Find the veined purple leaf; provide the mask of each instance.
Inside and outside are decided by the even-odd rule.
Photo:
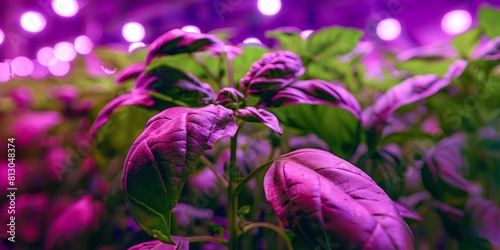
[[[393,201],[400,214],[403,218],[409,219],[417,221],[422,221],[423,219],[416,211],[396,201]]]
[[[117,74],[115,82],[118,84],[120,84],[128,80],[134,79],[140,75],[145,69],[146,68],[145,64],[141,63],[135,63],[130,65],[123,69]]]
[[[194,76],[190,74],[166,65],[161,65],[152,69],[148,69],[139,75],[136,81],[135,89],[145,89],[154,91],[168,96],[172,98],[183,102],[191,106],[199,106],[207,104],[215,99],[215,94],[210,85],[203,83]]]
[[[128,207],[140,227],[148,234],[166,243],[173,244],[170,234],[170,224],[171,210],[175,207],[181,191],[188,176],[193,173],[199,158],[204,151],[212,147],[215,142],[224,136],[233,136],[238,128],[233,119],[233,112],[221,106],[210,105],[199,109],[179,107],[169,108],[149,120],[144,131],[132,145],[126,159],[123,174],[122,185]]]
[[[176,245],[166,244],[158,240],[155,240],[141,243],[137,245],[131,247],[127,250],[189,250],[189,241],[186,239],[181,237],[173,236],[172,235],[173,240],[175,244]]]
[[[109,119],[116,110],[124,106],[130,105],[139,106],[150,107],[154,105],[154,101],[147,92],[148,91],[140,89],[136,89],[129,93],[125,94],[118,97],[112,100],[101,110],[96,119],[93,125],[90,129],[90,136],[95,135],[99,128],[103,126]]]
[[[461,149],[467,144],[464,134],[456,134],[440,142],[432,149],[428,152],[421,170],[423,183],[427,190],[432,194],[434,198],[455,206],[463,206],[469,194],[480,194],[480,190],[473,184],[463,178],[461,174],[465,172],[467,167],[466,162],[462,154]]]
[[[242,93],[237,90],[233,88],[225,87],[220,90],[217,96],[216,103],[216,104],[224,106],[231,109],[236,109],[244,105],[247,99],[246,98]]]
[[[466,61],[461,60],[452,64],[443,78],[441,78],[435,75],[422,75],[409,78],[397,85],[391,88],[376,100],[374,105],[367,108],[362,115],[362,121],[365,128],[376,131],[381,131],[386,122],[397,109],[405,105],[415,102],[433,95],[443,88],[449,85],[453,79],[461,75],[467,65]]]
[[[190,32],[186,32],[179,29],[172,29],[158,38],[150,45],[146,63],[149,64],[155,57],[162,56],[173,55],[183,53],[193,53],[193,52],[209,50],[215,52],[225,52],[224,47],[224,43],[214,35],[208,34],[199,34]]]
[[[299,56],[289,51],[277,51],[264,54],[261,59],[253,63],[250,69],[240,82],[240,87],[244,93],[257,96],[265,96],[275,92],[291,83],[298,77],[305,73],[305,69]]]
[[[302,149],[280,156],[272,165],[266,174],[264,180],[264,187],[267,199],[272,205],[283,226],[293,231],[312,247],[316,247],[318,240],[326,240],[331,245],[336,245],[346,249],[354,248],[371,249],[413,249],[413,237],[409,228],[401,217],[393,202],[375,182],[361,170],[348,162],[325,151],[314,149]]]
[[[283,131],[280,125],[277,117],[272,113],[266,110],[262,109],[257,109],[254,107],[247,107],[245,108],[239,109],[235,112],[235,116],[243,120],[250,122],[258,122],[263,124],[270,128],[272,130],[281,135]]]
[[[496,249],[500,247],[500,208],[496,206],[495,202],[478,197],[475,197],[468,200],[465,207],[463,220],[462,221],[462,228],[465,236],[476,238],[471,240],[483,239],[488,241]]]
[[[77,237],[81,237],[88,232],[99,229],[100,219],[106,209],[103,204],[95,199],[90,195],[86,195],[66,209],[51,225],[46,234],[46,238],[45,245],[46,249],[66,249],[71,246],[70,242],[75,242]]]
[[[358,102],[354,96],[342,86],[317,79],[313,80],[307,80],[294,82],[286,87],[280,90],[268,100],[264,100],[262,105],[270,107],[276,107],[297,104],[324,105],[338,107],[345,109],[351,112],[356,118],[360,119],[361,108]]]

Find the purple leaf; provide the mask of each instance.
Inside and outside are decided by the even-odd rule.
[[[292,82],[298,77],[305,73],[305,69],[299,56],[289,51],[277,51],[264,54],[261,59],[253,63],[250,69],[240,82],[240,87],[244,93],[257,96],[265,96],[275,92],[285,87]]]
[[[150,45],[146,63],[149,64],[155,57],[162,56],[173,55],[183,53],[193,53],[193,52],[209,50],[215,52],[225,52],[224,47],[224,43],[215,36],[210,34],[199,34],[190,32],[186,32],[179,29],[172,29],[158,38]]]
[[[103,204],[96,200],[95,201],[91,195],[86,195],[66,209],[51,225],[46,234],[46,238],[45,245],[46,249],[64,248],[68,248],[72,242],[76,242],[79,237],[82,237],[90,231],[97,230],[99,227],[101,217],[105,210]]]
[[[225,87],[220,90],[217,96],[216,103],[216,104],[221,105],[230,109],[236,109],[244,105],[247,100],[246,98],[242,93],[237,90],[233,88]]]
[[[396,201],[393,201],[400,214],[403,218],[409,219],[417,221],[422,221],[423,219],[416,211]]]
[[[271,100],[265,100],[263,104],[265,106],[272,107],[276,107],[297,104],[324,105],[338,107],[345,109],[351,112],[356,118],[360,119],[361,108],[358,102],[354,96],[342,86],[321,80],[316,79],[314,80],[307,80],[294,82],[286,87],[280,90],[269,99]]]
[[[158,240],[155,240],[141,243],[137,245],[131,247],[127,250],[189,250],[189,242],[187,239],[180,237],[174,236],[172,237],[175,243],[175,245],[166,244]]]
[[[59,124],[63,121],[63,116],[59,113],[55,111],[44,111],[38,112],[28,111],[18,113],[15,121],[10,125],[10,129],[12,136],[16,138],[16,143],[19,143],[21,145],[26,145],[32,142],[33,140],[38,139],[43,135]]]
[[[200,109],[178,107],[170,108],[158,114],[149,120],[144,131],[132,145],[125,161],[122,183],[125,199],[129,209],[140,227],[150,235],[166,243],[173,243],[170,234],[170,222],[171,210],[175,207],[181,191],[188,176],[194,172],[199,158],[204,151],[211,148],[216,141],[225,136],[233,136],[238,128],[233,119],[233,112],[221,106],[210,105]]]
[[[427,153],[422,169],[422,180],[425,187],[436,199],[445,201],[451,205],[462,206],[469,194],[480,194],[480,190],[473,184],[463,178],[461,174],[467,171],[467,165],[461,151],[466,145],[466,137],[462,134],[456,134],[440,142]]]
[[[34,94],[31,88],[24,86],[20,86],[15,88],[11,91],[10,96],[18,107],[21,108],[29,108],[33,104],[34,98]]]
[[[91,136],[95,135],[99,128],[103,126],[109,119],[116,110],[124,106],[139,106],[150,107],[154,105],[154,101],[146,91],[141,89],[136,89],[129,93],[125,94],[118,97],[112,100],[101,110],[96,119],[89,132]]]
[[[194,226],[198,223],[205,221],[206,222],[210,222],[214,215],[213,211],[209,209],[204,209],[195,207],[188,204],[182,203],[178,203],[175,208],[171,209],[176,219],[176,223],[182,227]]]
[[[464,213],[463,222],[467,232],[470,232],[466,235],[477,238],[486,240],[495,247],[500,247],[500,208],[496,206],[495,202],[478,197],[475,197],[468,200],[466,204]]]
[[[145,69],[147,67],[142,63],[135,63],[130,65],[123,69],[117,74],[115,82],[118,84],[120,84],[126,81],[137,78]]]
[[[499,60],[500,58],[500,37],[497,37],[487,42],[483,45],[477,48],[477,49],[474,53],[474,58],[477,59],[482,59],[492,61]]]
[[[302,149],[280,156],[272,165],[266,174],[264,180],[264,187],[267,199],[272,205],[283,226],[293,231],[308,242],[317,242],[321,240],[327,240],[332,245],[336,245],[346,249],[354,248],[371,249],[413,249],[413,237],[409,228],[401,217],[393,202],[385,193],[368,175],[350,163],[325,151],[314,149]]]
[[[266,110],[262,109],[257,109],[254,107],[245,107],[247,108],[238,109],[235,113],[236,116],[241,119],[250,122],[258,122],[263,124],[270,128],[272,130],[281,135],[283,131],[280,125],[277,117],[272,113]]]
[[[453,79],[461,75],[467,65],[466,61],[461,60],[452,64],[443,78],[440,78],[435,75],[424,75],[412,77],[405,80],[399,84],[391,88],[376,100],[374,105],[367,108],[362,115],[362,121],[365,128],[375,131],[380,132],[391,115],[399,108],[405,105],[415,102],[433,95],[443,88],[449,85]]]
[[[198,106],[207,104],[215,99],[215,93],[209,84],[203,83],[193,75],[165,65],[160,65],[160,66],[147,70],[140,74],[136,81],[135,89],[144,89],[155,91],[173,98],[173,99],[181,101],[191,106]]]

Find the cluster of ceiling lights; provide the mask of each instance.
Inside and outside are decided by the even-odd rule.
[[[35,78],[44,78],[50,73],[55,76],[64,76],[70,71],[70,62],[76,58],[77,53],[84,55],[92,52],[93,44],[89,37],[83,35],[76,38],[73,43],[67,42],[62,42],[58,43],[53,47],[45,47],[40,49],[35,60],[20,56],[10,61],[10,71],[6,72],[6,65],[0,64],[0,81],[8,81],[13,75],[22,76],[31,76]],[[449,12],[443,16],[441,23],[441,27],[445,33],[452,35],[459,34],[470,28],[472,22],[471,15],[466,10],[455,10]],[[142,42],[146,33],[144,28],[140,23],[134,22],[128,22],[122,28],[122,35],[124,39],[130,43],[128,52],[132,52],[146,45]],[[397,39],[401,34],[401,23],[396,19],[392,18],[388,18],[378,22],[376,29],[376,34],[381,40],[390,41]],[[20,23],[23,29],[29,32],[35,33],[41,31],[45,28],[47,21],[41,13],[33,11],[28,11],[21,16]],[[79,7],[77,0],[52,0],[52,8],[55,13],[63,17],[71,17],[77,14]],[[262,15],[271,16],[278,14],[282,6],[281,0],[258,0],[257,6]],[[199,27],[188,25],[181,29],[187,32],[201,33]],[[249,37],[242,42],[245,44],[263,44],[260,40],[254,37]],[[301,36],[305,39],[314,31],[310,30],[305,30],[301,32]],[[5,35],[0,28],[0,45],[5,41]]]

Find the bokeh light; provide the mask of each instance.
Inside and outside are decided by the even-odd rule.
[[[69,62],[61,61],[57,61],[56,63],[48,67],[49,72],[55,76],[62,76],[66,75],[69,71],[70,70],[70,66]]]
[[[0,82],[5,82],[9,81],[12,77],[12,72],[10,63],[0,63]]]
[[[0,28],[0,46],[3,42],[5,37],[3,32]]]
[[[135,42],[137,43],[133,43],[129,45],[128,53],[132,53],[137,50],[146,46],[144,43],[140,42]]]
[[[386,18],[388,19],[381,20],[377,25],[376,32],[378,37],[383,40],[390,41],[395,39],[398,38],[401,33],[401,26],[399,21],[395,19],[391,18]]]
[[[93,47],[93,44],[89,37],[88,37],[84,35],[77,37],[74,42],[74,46],[77,52],[84,55],[87,54],[88,54],[92,51]]]
[[[76,52],[74,47],[72,43],[66,42],[60,42],[54,46],[54,53],[56,58],[61,61],[66,61],[68,62],[73,60],[76,56]]]
[[[262,43],[259,39],[254,37],[249,37],[251,38],[247,38],[242,42],[245,44],[262,44]]]
[[[125,39],[129,42],[137,42],[141,41],[144,37],[145,36],[145,32],[144,27],[140,24],[136,22],[132,22],[125,24],[122,29],[122,34]]]
[[[276,15],[280,10],[281,8],[281,0],[258,0],[258,8],[261,13],[268,16]]]
[[[57,62],[57,59],[55,57],[54,49],[50,47],[44,47],[37,51],[37,59],[39,63],[45,66],[49,66],[52,65]]]
[[[186,32],[195,33],[201,34],[201,30],[197,27],[192,25],[188,25],[183,27],[180,29]]]
[[[48,68],[43,65],[37,60],[34,60],[32,61],[34,66],[32,73],[30,75],[34,78],[40,79],[46,77],[48,74]]]
[[[40,13],[32,11],[31,11],[24,13],[21,17],[20,23],[21,23],[22,28],[29,32],[39,32],[43,30],[45,28],[46,22],[45,18]]]
[[[313,30],[305,30],[301,32],[300,35],[304,40],[306,39],[312,34]]]
[[[52,7],[56,14],[57,14],[64,17],[69,17],[74,16],[78,12],[79,8],[78,2],[74,0],[53,0],[52,3]]]
[[[102,69],[104,73],[109,74],[113,74],[117,72],[117,68],[110,69],[106,67],[103,65],[101,65],[101,69]]]
[[[465,31],[470,28],[472,21],[472,19],[470,13],[464,10],[453,10],[444,15],[441,22],[441,26],[444,32],[451,35],[463,33]]]
[[[22,57],[17,57],[12,60],[12,70],[15,75],[22,76],[27,76],[33,72],[34,66],[32,61],[26,57],[20,56]]]

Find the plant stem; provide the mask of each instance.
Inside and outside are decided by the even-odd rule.
[[[221,239],[213,236],[194,236],[190,237],[186,237],[186,238],[190,243],[195,242],[211,242],[219,244],[223,246],[227,246],[227,243]]]
[[[233,72],[232,64],[230,60],[228,58],[226,53],[225,58],[227,64],[227,68],[228,82],[230,87],[235,88]]]
[[[242,190],[248,182],[254,178],[261,173],[265,171],[267,171],[274,161],[275,160],[272,160],[262,165],[258,168],[254,170],[247,176],[237,185],[235,189],[235,193],[237,194],[242,191]]]
[[[236,155],[238,130],[231,139],[230,146],[230,156],[229,173],[228,196],[228,202],[229,236],[229,250],[238,250],[238,195],[235,191],[236,182],[235,181],[237,169],[236,168]]]
[[[210,170],[215,174],[220,184],[225,188],[229,187],[228,186],[228,183],[224,177],[220,175],[216,168],[213,164],[205,155],[201,155],[200,160],[207,165]]]
[[[270,223],[264,222],[254,222],[256,223],[251,223],[247,225],[242,228],[242,232],[245,233],[253,229],[261,227],[262,228],[266,228],[274,231],[280,235],[281,236],[282,236],[285,241],[286,245],[289,250],[293,250],[293,248],[290,240],[287,236],[283,231],[282,229],[277,226]]]

